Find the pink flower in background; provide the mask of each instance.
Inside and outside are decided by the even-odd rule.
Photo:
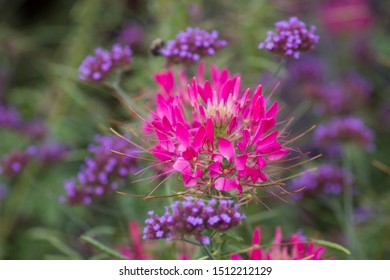
[[[307,242],[305,237],[298,233],[296,233],[285,239],[282,239],[282,235],[281,228],[277,227],[275,231],[275,236],[270,249],[268,251],[264,248],[255,248],[249,251],[248,256],[249,260],[300,260],[304,259],[315,260],[322,260],[322,255],[325,251],[325,247],[321,246],[317,246],[312,242]],[[260,246],[261,237],[260,232],[260,228],[256,227],[253,234],[252,247]],[[233,260],[239,260],[243,259],[241,255],[237,254],[233,254],[230,258]]]
[[[162,90],[156,97],[156,110],[151,114],[150,119],[145,125],[146,130],[155,135],[152,153],[159,160],[163,170],[168,174],[179,172],[182,176],[184,185],[188,187],[196,187],[201,190],[212,190],[225,191],[236,190],[241,193],[250,188],[258,187],[263,182],[268,180],[267,167],[271,166],[273,161],[283,158],[290,151],[281,145],[279,131],[275,128],[278,111],[278,103],[274,102],[268,107],[266,98],[262,95],[262,88],[260,84],[253,93],[249,88],[243,91],[240,86],[241,76],[230,76],[228,69],[219,70],[215,66],[211,66],[211,81],[204,81],[203,74],[203,65],[201,65],[198,75],[183,89],[183,74],[179,85],[175,84],[173,72],[169,71],[156,75],[156,79]]]
[[[119,250],[120,253],[124,256],[130,259],[135,260],[145,260],[150,259],[149,255],[145,252],[147,251],[145,247],[145,241],[143,241],[139,224],[136,220],[131,220],[128,224],[129,237],[131,241],[131,242],[130,246],[126,245],[121,246]]]
[[[320,16],[326,28],[331,32],[335,34],[340,34],[346,32],[355,32],[359,34],[363,31],[367,30],[373,24],[374,18],[370,9],[368,0],[334,0],[332,1],[327,1],[323,4],[319,10],[321,12]]]

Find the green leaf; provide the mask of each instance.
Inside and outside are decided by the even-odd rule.
[[[42,228],[33,228],[29,233],[31,237],[32,238],[38,240],[43,240],[48,242],[49,243],[58,250],[69,258],[71,259],[78,260],[82,259],[81,255],[70,247],[64,242],[61,239],[57,232],[50,230]]]
[[[340,245],[336,243],[331,242],[323,240],[313,240],[314,243],[318,245],[327,247],[328,248],[333,249],[337,251],[339,251],[347,255],[349,255],[351,254],[349,250],[341,245]]]
[[[127,258],[115,251],[105,245],[94,239],[88,236],[83,235],[80,239],[94,247],[98,250],[113,258],[123,260],[128,260],[128,258]]]

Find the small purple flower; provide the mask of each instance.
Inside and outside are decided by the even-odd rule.
[[[145,32],[143,27],[135,22],[129,22],[124,25],[118,36],[118,41],[124,44],[131,46],[132,48],[135,46],[140,46],[144,40],[145,36]]]
[[[339,115],[351,113],[366,105],[372,93],[372,86],[368,81],[361,76],[355,73],[349,73],[344,80],[335,83],[319,84],[313,79],[313,81],[308,81],[302,91],[305,95],[314,101],[315,107],[315,112],[320,115]]]
[[[185,201],[177,201],[170,205],[163,216],[158,216],[151,212],[148,213],[149,217],[145,222],[146,226],[144,230],[144,239],[157,239],[161,238],[172,239],[179,239],[185,236],[194,236],[197,240],[203,244],[207,244],[211,241],[204,233],[205,230],[215,230],[219,232],[224,232],[240,224],[245,217],[244,215],[238,212],[239,208],[233,201],[227,200],[221,200],[218,202],[214,199],[207,202],[202,200],[196,200],[192,197],[188,197]]]
[[[311,25],[309,29],[306,28],[306,24],[295,17],[291,17],[288,21],[280,21],[275,24],[276,29],[276,33],[270,30],[267,34],[267,37],[264,42],[261,42],[258,47],[260,49],[265,49],[271,52],[282,56],[287,58],[292,57],[298,59],[300,55],[300,52],[304,52],[312,50],[319,41],[319,36],[315,34],[316,27]]]
[[[362,148],[371,152],[374,148],[374,134],[372,130],[366,127],[362,120],[358,118],[352,117],[340,117],[318,126],[314,133],[314,141],[317,146],[325,148],[325,150],[330,146],[333,150],[335,146],[340,146],[343,142],[354,143],[358,145]]]
[[[12,151],[11,153],[3,157],[1,163],[0,174],[2,174],[6,177],[9,178],[13,178],[20,174],[27,165],[31,159],[32,155],[25,151]]]
[[[117,189],[118,185],[116,181],[125,179],[138,169],[136,161],[133,157],[136,153],[135,148],[126,141],[116,136],[105,136],[97,135],[96,140],[97,144],[91,145],[88,149],[94,156],[86,158],[84,164],[76,178],[66,181],[64,185],[67,195],[66,201],[70,204],[80,204],[78,203],[90,204],[93,198],[102,196]],[[114,153],[113,151],[119,152]]]
[[[161,49],[161,55],[165,56],[167,60],[168,65],[181,63],[184,64],[190,64],[198,61],[203,57],[208,56],[212,56],[220,49],[226,46],[227,42],[224,40],[220,40],[218,33],[216,30],[209,32],[199,28],[193,28],[189,27],[184,31],[182,31],[177,34],[175,39],[168,41],[166,46]]]
[[[294,85],[297,85],[309,83],[317,83],[315,84],[321,83],[324,79],[324,70],[325,66],[322,60],[315,56],[308,55],[299,60],[295,60],[291,61],[288,65],[288,82],[294,83]]]
[[[353,184],[354,180],[353,176],[345,170],[334,165],[328,164],[323,164],[313,171],[307,172],[296,178],[291,181],[291,189],[295,191],[300,190],[296,195],[298,199],[306,195],[329,195],[327,194],[335,195],[339,195],[342,191],[344,186]]]
[[[29,122],[25,122],[21,124],[19,128],[19,132],[34,140],[40,140],[44,138],[46,136],[47,132],[47,127],[45,123],[42,119],[36,119]]]
[[[19,113],[15,108],[8,106],[0,104],[0,128],[3,127],[11,129],[18,129],[21,123],[21,119]]]
[[[37,159],[45,165],[48,165],[62,161],[67,154],[68,154],[69,150],[67,147],[62,144],[58,143],[47,143],[37,147],[37,151],[35,153]]]
[[[96,82],[105,80],[110,74],[116,70],[121,68],[125,69],[129,66],[132,61],[132,52],[129,46],[122,46],[119,44],[114,44],[111,50],[106,50],[98,47],[95,51],[95,55],[88,55],[81,64],[79,68],[79,79],[92,82]]]

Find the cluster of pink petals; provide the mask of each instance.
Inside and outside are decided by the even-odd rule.
[[[188,187],[213,188],[220,191],[229,191],[234,189],[241,193],[248,187],[255,187],[268,179],[265,169],[270,162],[281,159],[290,151],[283,147],[278,140],[280,134],[275,128],[278,111],[277,101],[267,108],[267,100],[262,94],[262,88],[260,84],[252,94],[249,88],[243,91],[240,86],[240,75],[230,76],[228,69],[219,70],[215,66],[211,66],[211,81],[205,81],[203,65],[198,69],[198,75],[184,87],[185,81],[182,74],[180,83],[176,84],[172,71],[163,72],[156,75],[156,80],[162,90],[157,96],[156,107],[145,127],[156,136],[156,143],[152,148],[153,155],[161,161],[167,174],[175,171],[181,173],[184,185]]]
[[[325,247],[321,246],[317,246],[311,242],[306,242],[305,237],[298,233],[294,234],[287,239],[283,239],[282,236],[281,228],[277,227],[275,231],[275,236],[270,250],[266,250],[262,248],[255,248],[248,252],[248,258],[251,260],[300,260],[304,259],[315,260],[322,260],[322,255],[325,251]],[[261,235],[260,228],[256,227],[254,231],[253,236],[252,245],[260,247]],[[243,258],[238,254],[234,254],[229,257],[233,260],[240,260]]]

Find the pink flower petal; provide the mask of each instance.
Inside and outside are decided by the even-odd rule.
[[[155,78],[156,81],[160,86],[166,93],[170,93],[173,88],[174,84],[174,78],[173,73],[170,69],[169,71],[166,71],[155,74],[154,78]]]
[[[266,118],[276,118],[276,117],[278,113],[278,102],[274,102],[268,110],[266,114]]]
[[[220,154],[229,160],[230,163],[235,157],[235,151],[233,145],[230,141],[222,137],[218,139],[218,147]]]
[[[207,138],[213,147],[214,144],[214,126],[211,118],[210,117],[207,121],[206,126],[206,138]]]
[[[224,191],[229,191],[238,187],[238,185],[236,181],[225,178],[218,178],[215,182],[215,187],[217,190]]]
[[[219,175],[222,174],[222,164],[219,162],[215,162],[213,163],[208,166],[208,170],[209,170],[215,174],[212,174],[212,176],[210,172],[210,177],[211,176],[215,177],[215,175]]]
[[[178,123],[176,127],[176,135],[179,142],[182,146],[186,148],[190,145],[191,141],[191,139],[190,134],[188,130],[182,123]]]
[[[185,175],[192,175],[191,166],[189,162],[180,157],[179,156],[173,165],[173,169],[174,169]]]
[[[235,168],[240,171],[240,170],[244,170],[246,167],[246,162],[248,158],[248,155],[241,155],[237,157],[235,161]]]
[[[197,152],[199,152],[200,149],[203,145],[206,134],[206,130],[202,125],[198,130],[196,134],[192,143],[192,145],[193,149]]]
[[[278,131],[274,131],[259,141],[258,142],[256,148],[256,149],[260,151],[265,148],[273,144],[276,140],[278,136]]]

